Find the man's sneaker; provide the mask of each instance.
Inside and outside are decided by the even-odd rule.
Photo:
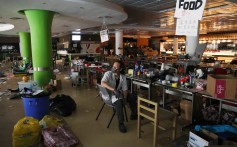
[[[126,127],[125,127],[124,123],[120,123],[119,125],[119,129],[121,133],[126,133],[127,131]]]
[[[130,115],[130,120],[137,120],[138,116],[136,115]]]

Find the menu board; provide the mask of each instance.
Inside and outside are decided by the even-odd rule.
[[[176,26],[176,31],[175,35],[180,35],[193,36],[197,36],[198,32],[198,28],[199,20],[195,19],[177,19]]]

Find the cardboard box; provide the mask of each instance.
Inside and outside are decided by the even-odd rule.
[[[180,105],[180,107],[181,117],[186,120],[190,122],[192,122],[192,102],[188,100],[181,100]]]
[[[236,89],[236,78],[232,76],[226,75],[208,75],[207,80],[207,89],[206,91],[212,96],[216,98],[220,98],[235,99]]]
[[[212,139],[212,143],[213,145],[217,145],[218,143],[218,136],[215,134],[205,129],[201,129],[201,132],[206,135],[210,137]]]
[[[200,132],[193,130],[189,132],[189,142],[192,146],[197,147],[201,147],[208,146],[213,144],[213,139],[210,137],[201,132]]]

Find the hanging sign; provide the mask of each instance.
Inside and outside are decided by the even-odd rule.
[[[198,34],[197,35],[198,31],[198,26],[199,20],[193,19],[177,19],[176,26],[176,31],[175,35],[180,35],[193,36],[197,36]]]
[[[176,6],[175,13],[174,17],[179,18],[190,18],[195,17],[195,19],[201,20],[203,13],[206,2],[206,0],[177,0],[176,2]]]
[[[108,31],[109,33],[108,29],[104,29],[106,30],[101,30],[100,33],[101,42],[105,42],[109,40],[109,35]]]

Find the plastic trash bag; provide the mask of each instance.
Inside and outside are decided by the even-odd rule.
[[[59,119],[55,117],[49,115],[45,115],[42,119],[41,121],[40,119],[39,125],[40,123],[40,127],[44,129],[44,128],[53,127],[62,126],[63,125],[62,120]]]
[[[56,112],[58,114],[64,116],[68,116],[72,114],[72,112],[76,110],[77,105],[73,98],[71,98],[71,97],[67,95],[61,94],[62,95],[58,95],[54,98],[50,100],[50,111]]]
[[[36,145],[39,143],[40,137],[40,128],[38,120],[37,120],[32,117],[25,117],[21,119],[15,124],[12,136],[13,138],[13,147],[26,147]]]
[[[237,128],[234,127],[230,125],[210,125],[204,126],[196,125],[195,128],[196,131],[200,131],[201,129],[205,129],[211,132],[216,133],[229,132],[233,133],[237,135]]]
[[[69,131],[62,127],[58,127],[56,128],[50,128],[44,129],[43,128],[42,133],[44,140],[44,144],[48,147],[69,147],[74,145],[78,143],[78,139],[71,133]]]

